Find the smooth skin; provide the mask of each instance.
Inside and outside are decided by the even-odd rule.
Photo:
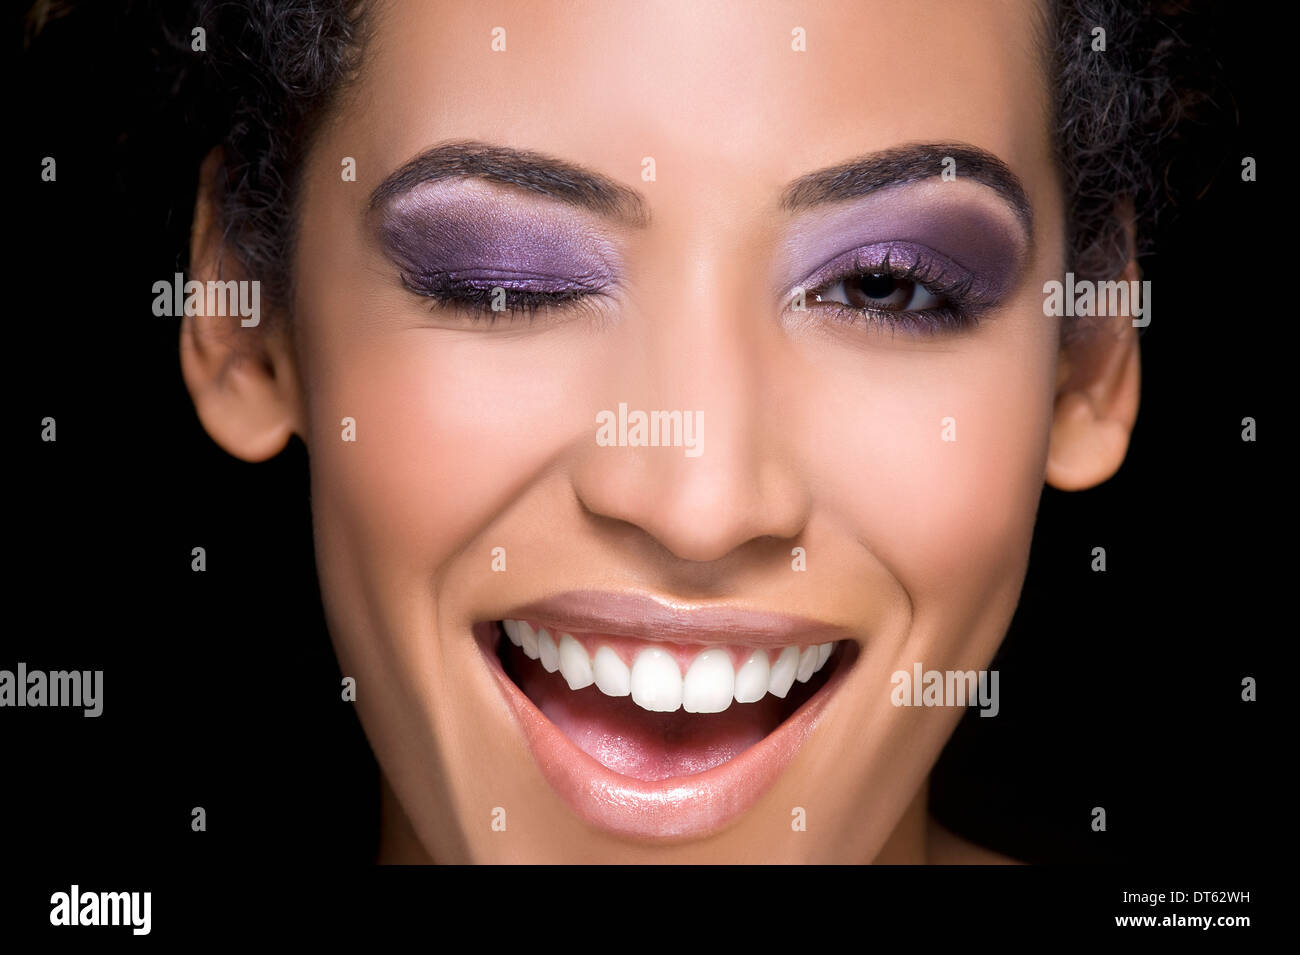
[[[343,673],[358,679],[357,709],[384,775],[381,860],[458,862],[987,861],[995,858],[927,821],[927,776],[964,710],[892,706],[890,675],[921,660],[927,668],[982,669],[993,657],[1018,602],[1042,482],[1076,491],[1113,476],[1125,455],[1139,400],[1138,339],[1127,317],[1065,350],[1058,319],[1044,318],[1042,284],[1064,272],[1063,194],[1052,158],[1039,10],[1035,2],[726,2],[441,4],[396,0],[376,6],[360,76],[312,146],[304,173],[293,308],[246,330],[234,319],[186,317],[181,336],[182,371],[205,429],[229,453],[252,462],[275,456],[295,433],[307,444],[321,593]],[[702,840],[634,841],[584,824],[547,785],[495,685],[469,627],[553,591],[614,588],[803,615],[854,628],[862,653],[804,748],[765,796],[731,825]],[[1036,223],[1016,288],[973,331],[929,339],[785,314],[771,278],[783,241],[824,212],[782,213],[781,189],[800,175],[896,145],[963,141],[998,155],[1024,183]],[[593,221],[627,264],[624,284],[600,314],[478,327],[403,290],[366,217],[369,192],[408,159],[438,143],[468,139],[532,150],[592,169],[641,192],[652,216],[644,229]],[[593,415],[625,401],[633,408],[702,409],[708,426],[704,455],[596,446]],[[214,200],[216,153],[204,165],[193,233],[191,278],[242,277],[223,242]],[[491,573],[491,548],[506,547],[508,573]],[[973,203],[1000,201],[958,174]],[[808,571],[791,572],[792,547],[806,548]],[[506,27],[507,51],[490,50],[494,26]],[[807,831],[791,831],[793,806],[806,809]],[[490,827],[496,806],[508,808],[507,832]],[[341,158],[356,158],[356,182],[340,177]],[[940,440],[943,418],[956,419],[957,441]],[[357,421],[357,441],[341,440],[343,417]],[[806,30],[807,51],[791,50],[793,27]],[[640,178],[645,156],[656,159],[656,181]]]

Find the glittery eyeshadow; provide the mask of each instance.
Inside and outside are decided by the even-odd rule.
[[[462,185],[449,187],[443,185],[406,194],[382,210],[378,229],[381,242],[408,282],[436,281],[550,293],[603,288],[615,280],[617,256],[612,243],[597,233],[581,215],[557,203],[525,201],[503,193]]]
[[[944,271],[946,280],[964,280],[978,301],[990,304],[1005,295],[1023,273],[1029,240],[1010,209],[1003,211],[987,201],[974,201],[940,185],[898,186],[827,212],[822,210],[796,226],[785,245],[781,280],[787,284],[814,287],[836,271],[852,267],[868,268],[882,264],[887,253],[892,264],[909,267],[923,254],[928,262]]]

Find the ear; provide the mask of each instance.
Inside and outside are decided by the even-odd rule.
[[[183,376],[203,427],[218,445],[234,456],[252,462],[268,459],[281,451],[295,432],[302,434],[301,396],[297,368],[286,318],[283,314],[258,314],[256,325],[245,326],[237,309],[226,308],[227,315],[184,315],[181,326],[180,353]],[[226,247],[220,213],[225,171],[220,148],[209,153],[201,167],[191,235],[190,278],[206,285],[211,280],[251,282],[252,278]],[[209,306],[206,294],[202,311]]]
[[[1130,314],[1095,319],[1067,338],[1062,350],[1046,471],[1047,483],[1061,490],[1073,491],[1092,487],[1114,476],[1125,458],[1138,409],[1140,390],[1140,368],[1138,338]],[[1140,279],[1130,231],[1130,256],[1118,280],[1126,283]],[[1077,318],[1067,318],[1063,321],[1082,321]]]

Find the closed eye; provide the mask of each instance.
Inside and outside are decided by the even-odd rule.
[[[603,286],[595,282],[544,275],[488,270],[477,270],[473,272],[447,272],[401,273],[404,286],[416,294],[431,300],[431,307],[456,310],[472,319],[491,321],[499,319],[533,318],[540,311],[563,308],[585,298],[602,294]]]

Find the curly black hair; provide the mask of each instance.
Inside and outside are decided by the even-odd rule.
[[[295,206],[303,160],[330,108],[359,68],[366,40],[363,0],[195,0],[189,3],[128,2],[123,17],[156,38],[150,49],[154,80],[147,120],[184,140],[188,181],[178,183],[174,223],[188,223],[198,158],[217,145],[223,149],[225,190],[221,207],[228,246],[248,271],[262,281],[267,299],[283,309],[291,302]],[[1213,99],[1209,67],[1180,35],[1179,22],[1188,14],[1181,4],[1164,0],[1044,0],[1045,55],[1052,81],[1055,149],[1065,193],[1067,268],[1081,278],[1113,278],[1129,257],[1128,227],[1132,225],[1139,255],[1147,253],[1156,218],[1190,185],[1173,170],[1188,126],[1194,125],[1198,107]],[[40,0],[28,16],[33,32],[69,10],[60,0]],[[197,56],[192,48],[195,27],[205,30],[205,53]],[[1094,28],[1105,30],[1105,51],[1094,50]]]
[[[1205,65],[1192,63],[1193,48],[1180,37],[1177,24],[1183,12],[1178,5],[1118,0],[1052,0],[1055,150],[1063,178],[1067,225],[1067,269],[1090,280],[1113,278],[1130,256],[1122,199],[1132,204],[1137,254],[1146,254],[1157,217],[1176,199],[1172,159],[1189,124],[1197,121],[1199,108],[1211,98],[1212,75]],[[1105,51],[1093,51],[1094,29],[1105,29]]]

